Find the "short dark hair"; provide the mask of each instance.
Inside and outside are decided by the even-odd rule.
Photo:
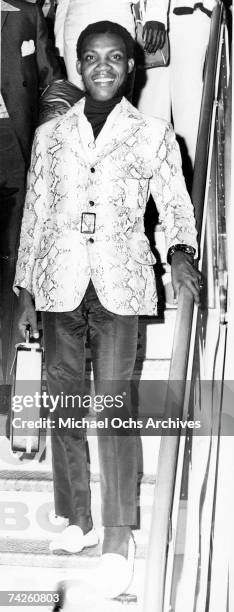
[[[99,34],[111,34],[118,35],[124,42],[128,59],[134,58],[135,52],[135,42],[128,30],[119,24],[114,22],[108,21],[100,21],[88,25],[81,33],[78,39],[76,48],[77,54],[78,59],[81,59],[82,49],[85,39],[89,36]]]

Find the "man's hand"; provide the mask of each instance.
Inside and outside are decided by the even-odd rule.
[[[18,326],[21,334],[25,339],[26,326],[30,324],[31,330],[31,334],[35,339],[39,338],[39,334],[37,324],[37,318],[36,313],[31,294],[27,290],[22,288],[20,291],[19,300],[19,319]]]
[[[144,50],[149,54],[154,53],[159,49],[163,47],[165,40],[165,26],[163,23],[156,21],[147,21],[144,26],[143,31]]]
[[[171,262],[171,266],[172,282],[173,287],[176,298],[178,298],[179,291],[182,286],[187,287],[191,293],[197,305],[200,303],[200,291],[202,284],[202,277],[200,272],[194,268],[190,260],[188,255],[187,255],[181,251],[178,251],[173,254]]]

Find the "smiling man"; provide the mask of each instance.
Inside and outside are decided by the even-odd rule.
[[[101,37],[99,33],[86,36],[87,29],[81,34],[77,48],[78,59],[77,64],[77,72],[81,74],[85,84],[86,90],[91,98],[98,101],[108,101],[113,99],[113,105],[116,105],[116,97],[118,94],[119,101],[125,92],[128,74],[131,73],[134,67],[134,61],[133,57],[127,57],[134,54],[130,48],[128,54],[125,41],[121,39],[118,33],[104,33]],[[97,29],[102,29],[102,26]]]
[[[143,116],[124,97],[128,76],[134,68],[134,43],[129,33],[119,25],[108,22],[99,22],[88,27],[80,36],[77,46],[77,71],[82,74],[87,94],[61,118],[53,119],[39,128],[35,136],[22,229],[15,284],[20,289],[21,331],[29,322],[33,333],[37,333],[36,310],[42,311],[48,385],[50,395],[81,394],[85,364],[85,340],[88,331],[97,394],[105,381],[114,381],[113,388],[122,391],[132,378],[137,349],[138,315],[157,315],[157,300],[153,267],[155,260],[144,232],[144,213],[150,191],[154,197],[167,238],[175,293],[184,283],[199,302],[199,275],[192,265],[197,246],[193,208],[185,188],[179,152],[172,128],[166,122]],[[136,439],[134,435],[111,435],[98,435],[104,537],[98,583],[105,597],[115,597],[128,587],[133,572],[134,546],[131,527],[136,524],[137,464]],[[84,436],[64,435],[57,429],[52,436],[55,506],[56,513],[69,519],[69,525],[51,545],[52,550],[61,549],[76,553],[98,542],[92,523],[88,471]],[[57,417],[61,414],[62,406],[57,408]]]

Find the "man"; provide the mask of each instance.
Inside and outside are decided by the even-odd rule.
[[[56,12],[55,21],[55,41],[60,54],[64,59],[67,71],[68,80],[82,89],[84,88],[81,75],[78,74],[75,67],[76,63],[76,46],[77,40],[81,32],[88,24],[103,20],[107,20],[119,23],[127,29],[135,39],[136,20],[135,22],[133,7],[139,0],[116,0],[116,2],[108,0],[59,0]],[[140,0],[140,4],[146,4],[145,15],[144,35],[145,41],[145,51],[153,53],[163,45],[167,20],[167,0]]]
[[[1,197],[0,212],[0,255],[1,307],[3,355],[3,371],[5,382],[9,377],[12,354],[12,334],[14,303],[15,296],[12,291],[18,242],[25,192],[25,178],[30,159],[32,139],[38,118],[38,101],[40,94],[49,83],[62,77],[53,48],[49,45],[46,23],[40,8],[36,5],[19,0],[11,0],[10,3],[1,0],[1,75],[0,114],[0,193]]]
[[[150,191],[153,195],[167,235],[175,293],[185,284],[199,302],[199,275],[191,263],[197,247],[193,209],[185,188],[178,149],[172,129],[165,122],[143,116],[123,97],[128,75],[134,68],[134,43],[129,33],[123,27],[111,22],[100,22],[91,25],[79,36],[77,69],[84,81],[87,94],[62,117],[53,119],[39,128],[35,135],[15,282],[16,291],[20,292],[20,326],[22,333],[28,323],[37,334],[36,314],[33,303],[42,313],[49,392],[54,396],[78,395],[82,390],[84,374],[85,341],[88,330],[93,364],[96,393],[104,388],[104,381],[113,381],[113,389],[122,390],[132,378],[137,346],[138,314],[153,315],[157,312],[155,283],[153,269],[154,259],[144,232],[143,216]],[[133,572],[134,548],[131,526],[136,524],[136,502],[137,468],[136,436],[110,435],[108,430],[107,435],[98,435],[104,538],[98,584],[106,597],[115,597],[127,588]],[[56,513],[69,518],[69,525],[52,545],[53,550],[60,549],[76,552],[97,543],[90,510],[90,496],[85,441],[83,436],[65,435],[57,428],[52,435],[55,506]],[[57,420],[63,411],[61,402],[56,408]]]

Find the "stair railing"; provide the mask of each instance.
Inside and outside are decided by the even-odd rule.
[[[181,438],[180,433],[176,434],[172,431],[171,435],[163,436],[161,440],[156,481],[149,545],[146,566],[146,573],[144,603],[143,608],[144,612],[167,612],[169,608],[167,593],[167,576],[168,564],[172,566],[172,558],[168,554],[173,518],[172,514],[173,502],[176,491],[180,490],[182,471],[182,460],[178,470],[178,459],[179,451],[183,456],[183,444],[180,446]],[[224,8],[222,2],[218,2],[212,14],[210,36],[207,55],[200,119],[196,153],[192,194],[192,200],[194,204],[200,250],[199,268],[201,271],[203,255],[207,214],[207,205],[215,125],[217,92],[218,92],[224,22]],[[167,394],[165,418],[176,416],[182,419],[189,395],[189,387],[188,382],[191,378],[191,374],[196,332],[197,310],[190,293],[186,288],[182,288],[179,295]],[[214,286],[214,278],[210,286]],[[178,498],[176,511],[178,512]]]

